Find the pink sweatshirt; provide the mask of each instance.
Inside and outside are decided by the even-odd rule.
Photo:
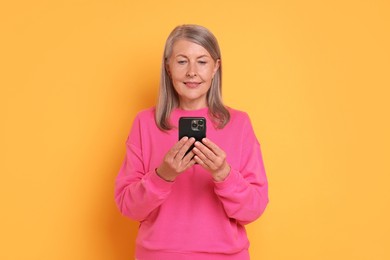
[[[256,220],[264,211],[268,202],[268,186],[259,143],[256,138],[249,119],[246,113],[230,109],[231,121],[222,129],[214,128],[207,108],[189,111],[177,109],[172,112],[170,120],[174,128],[167,132],[159,131],[154,119],[154,107],[141,112],[137,115],[126,143],[127,154],[116,180],[115,199],[122,214],[140,223],[136,244],[136,258],[140,260],[161,259],[178,260],[182,259],[189,260],[249,259],[248,249],[249,244],[244,225]],[[227,160],[232,170],[223,182],[213,182],[212,175],[197,164],[177,177],[174,182],[168,182],[160,178],[155,171],[168,151],[178,140],[177,122],[181,116],[204,116],[207,121],[207,137],[227,153]]]

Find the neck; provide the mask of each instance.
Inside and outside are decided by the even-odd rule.
[[[179,107],[180,109],[185,110],[197,110],[208,107],[207,106],[207,103],[203,102],[202,103],[196,102],[190,103],[192,102],[180,102]]]

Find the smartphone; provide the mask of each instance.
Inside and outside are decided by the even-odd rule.
[[[190,137],[188,138],[194,137],[196,141],[202,141],[202,139],[206,137],[206,119],[203,117],[180,117],[179,122],[179,140],[185,136]],[[194,146],[193,144],[186,153],[186,154],[192,150]]]

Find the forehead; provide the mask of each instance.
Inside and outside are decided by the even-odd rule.
[[[211,56],[207,50],[205,48],[198,44],[185,39],[180,39],[173,44],[172,51],[172,56],[174,56],[183,55],[188,57],[193,56],[203,56],[205,55],[210,57]]]

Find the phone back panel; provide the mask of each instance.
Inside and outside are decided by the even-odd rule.
[[[179,120],[179,141],[182,137],[186,136],[190,138],[190,137],[194,137],[197,141],[201,141],[202,139],[206,137],[206,119],[203,117],[181,117]]]

